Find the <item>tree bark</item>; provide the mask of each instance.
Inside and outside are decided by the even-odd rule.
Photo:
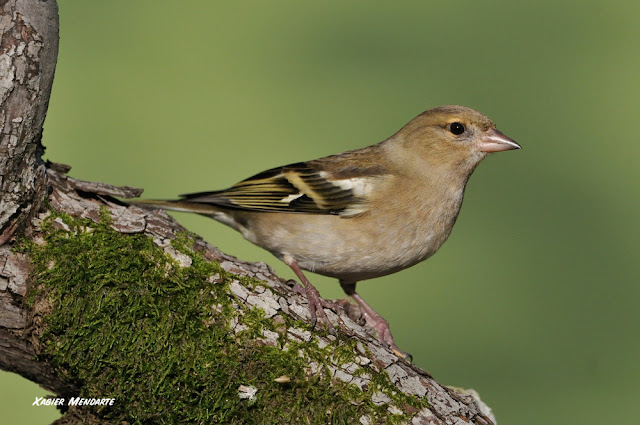
[[[11,233],[21,229],[38,209],[44,194],[44,167],[40,158],[43,149],[40,142],[54,75],[58,49],[58,12],[56,1],[9,0],[0,2],[0,76],[0,177],[0,230],[0,243],[9,238]]]
[[[47,232],[61,231],[69,241],[82,236],[60,216],[51,220],[52,214],[64,213],[76,218],[89,219],[97,225],[108,219],[110,228],[122,235],[146,235],[172,260],[173,267],[183,269],[194,267],[194,256],[173,247],[172,241],[185,230],[163,211],[145,211],[115,199],[138,197],[142,190],[79,180],[67,176],[68,166],[43,163],[41,137],[55,68],[58,46],[57,6],[54,0],[0,0],[0,272],[0,368],[19,374],[39,384],[60,398],[74,397],[96,384],[88,378],[79,378],[68,365],[54,362],[56,347],[46,346],[44,334],[49,330],[48,319],[62,307],[40,290],[47,285],[29,251],[15,249],[30,243],[35,247],[47,245]],[[195,236],[191,251],[208,261],[218,263],[230,278],[224,288],[234,310],[234,317],[225,317],[231,338],[229,344],[246,344],[242,350],[270,347],[284,355],[295,346],[306,365],[303,380],[335,387],[337,396],[353,405],[378,407],[370,411],[361,406],[359,416],[346,419],[346,423],[371,423],[395,421],[417,424],[491,424],[495,422],[490,411],[473,392],[450,388],[437,383],[429,374],[404,361],[376,340],[370,329],[363,327],[358,308],[341,300],[344,310],[326,312],[340,334],[338,338],[308,327],[309,316],[305,300],[265,264],[245,262],[225,254]],[[129,420],[139,414],[127,410],[127,400],[118,400],[125,407],[115,419],[108,411],[89,407],[64,407],[65,415],[57,423],[105,423]],[[259,401],[247,407],[254,410],[275,408],[259,395],[271,387],[265,385],[237,385],[234,403],[249,403],[257,390]],[[305,406],[304,383],[288,383],[291,377],[281,376],[274,381],[281,385],[290,385],[297,389],[293,402]],[[251,338],[244,337],[252,322],[247,318],[256,310],[261,311],[259,320],[272,322],[273,326],[260,326]],[[64,300],[82,304],[83,297],[73,292],[64,293]],[[120,311],[106,319],[117,325],[125,319]],[[323,414],[343,409],[329,401]],[[209,318],[213,322],[222,320],[214,307]],[[107,365],[119,353],[108,353],[102,360]],[[212,275],[209,282],[213,287],[224,278]],[[212,412],[207,422],[220,419],[220,413]],[[161,346],[164,342],[150,340],[147,346]],[[242,367],[253,369],[251,356]],[[186,406],[181,398],[183,409],[195,409],[198,403]],[[244,284],[247,277],[261,284]],[[243,422],[242,418],[227,418],[229,422]],[[169,406],[179,401],[168,399],[163,402]],[[93,394],[92,397],[108,397],[108,394]],[[312,353],[325,352],[323,359]],[[95,254],[106,247],[95,246]],[[30,294],[36,294],[31,301],[25,302]],[[62,326],[77,327],[77,322]],[[163,422],[157,418],[148,422]]]

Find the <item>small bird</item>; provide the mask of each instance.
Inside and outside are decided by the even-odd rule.
[[[360,307],[367,324],[377,332],[378,339],[402,357],[410,357],[395,345],[388,323],[355,291],[357,282],[394,273],[414,265],[432,256],[448,238],[460,210],[467,181],[478,163],[489,153],[521,148],[516,142],[499,131],[488,117],[470,108],[454,105],[430,109],[414,118],[388,139],[371,146],[310,161],[291,164],[263,171],[224,190],[185,194],[178,200],[146,200],[133,203],[172,210],[197,213],[210,217],[240,232],[245,239],[269,251],[291,268],[304,287],[296,285],[297,290],[306,294],[312,323],[319,317],[326,323],[329,330],[335,332],[322,307],[331,305],[320,298],[318,291],[303,274],[304,270],[339,279],[342,288]]]

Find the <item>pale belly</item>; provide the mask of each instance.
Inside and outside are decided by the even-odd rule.
[[[414,216],[392,221],[384,220],[372,213],[360,217],[344,218],[334,215],[317,215],[254,213],[248,213],[245,219],[251,221],[250,228],[255,230],[239,229],[245,238],[269,251],[282,260],[285,254],[291,255],[302,269],[351,282],[363,280],[390,274],[421,262],[435,253],[448,237],[458,212],[459,207],[452,210],[452,214],[442,214],[442,211],[408,212]]]

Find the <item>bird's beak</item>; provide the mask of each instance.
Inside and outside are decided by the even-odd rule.
[[[495,129],[490,129],[481,139],[478,144],[478,148],[480,151],[489,153],[510,150],[515,149],[519,149],[522,147],[513,140],[499,131]]]

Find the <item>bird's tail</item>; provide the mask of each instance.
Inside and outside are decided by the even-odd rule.
[[[162,209],[175,211],[195,213],[207,215],[210,215],[221,211],[221,208],[214,205],[210,204],[180,200],[135,200],[126,202],[138,206],[157,209]]]

